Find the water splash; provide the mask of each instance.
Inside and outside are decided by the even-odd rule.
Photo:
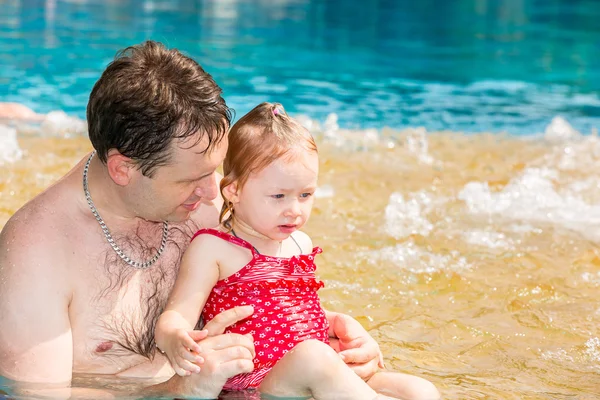
[[[364,255],[369,263],[376,264],[381,261],[388,261],[401,268],[416,274],[427,273],[429,274],[441,271],[458,271],[472,268],[471,265],[467,262],[466,258],[462,257],[458,251],[452,251],[446,255],[432,253],[419,247],[412,242],[407,242],[391,247],[386,247],[376,251]]]
[[[431,209],[434,203],[432,196],[424,192],[418,192],[410,195],[406,201],[401,193],[393,193],[385,210],[385,231],[391,236],[398,239],[410,236],[416,234],[426,236],[433,230],[433,225],[425,216]]]
[[[584,282],[593,284],[594,285],[600,285],[600,272],[595,273],[589,272],[585,272],[581,274],[581,278]]]
[[[585,353],[590,359],[590,361],[596,362],[600,362],[600,338],[596,337],[589,339],[585,344]]]
[[[415,155],[420,162],[429,165],[433,164],[434,159],[430,156],[428,151],[429,143],[427,139],[427,133],[426,129],[421,127],[421,128],[410,129],[407,131],[406,142],[406,147],[408,151]]]
[[[565,350],[564,349],[560,349],[556,351],[545,351],[541,353],[541,358],[545,360],[552,360],[562,362],[566,361],[571,363],[575,362],[574,358]]]
[[[600,241],[600,206],[588,204],[567,188],[561,191],[555,187],[553,181],[558,179],[558,172],[549,169],[527,168],[523,173],[511,181],[500,192],[492,192],[487,182],[471,182],[465,185],[457,197],[464,201],[469,211],[473,214],[486,215],[490,216],[495,215],[503,218],[521,221],[548,223],[578,232],[592,240]]]
[[[482,230],[469,230],[471,231],[464,232],[463,235],[467,243],[478,246],[485,247],[493,249],[501,249],[506,250],[515,248],[513,239],[508,238],[506,234],[499,232],[494,232]]]
[[[575,139],[581,138],[582,135],[567,122],[567,120],[560,116],[555,116],[552,120],[549,125],[545,128],[544,135],[545,139],[551,142],[560,142],[571,141]]]
[[[87,133],[87,125],[86,121],[68,115],[63,111],[52,111],[47,114],[41,124],[40,129],[47,136],[56,136],[68,138],[70,137],[83,135]]]
[[[18,144],[17,139],[17,132],[14,128],[4,125],[0,125],[0,165],[8,163],[12,163],[21,159],[23,155],[23,153]]]
[[[324,186],[319,186],[316,190],[314,194],[316,198],[332,198],[335,194],[335,189],[330,185],[322,185]]]
[[[341,129],[338,123],[338,114],[332,113],[328,115],[323,124],[305,115],[294,116],[312,135],[321,140],[338,148],[350,150],[362,150],[371,148],[382,144],[382,138],[380,132],[376,129],[371,128],[367,129]]]

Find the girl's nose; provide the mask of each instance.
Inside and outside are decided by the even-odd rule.
[[[297,201],[293,201],[288,208],[286,214],[286,216],[290,216],[295,217],[299,215],[300,215],[301,211],[299,203]]]

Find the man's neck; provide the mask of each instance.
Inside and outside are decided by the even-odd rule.
[[[104,221],[112,226],[120,227],[124,227],[138,224],[141,219],[131,211],[131,207],[125,202],[124,188],[116,184],[109,175],[107,167],[95,155],[90,162],[87,176],[89,193],[94,206]]]

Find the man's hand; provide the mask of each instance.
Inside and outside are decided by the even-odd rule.
[[[206,324],[202,331],[208,331],[208,337],[199,341],[196,349],[204,361],[199,372],[186,377],[175,376],[165,383],[151,387],[145,394],[173,394],[181,396],[190,396],[198,398],[217,398],[227,380],[236,375],[253,371],[254,367],[253,361],[255,354],[253,339],[250,335],[230,334],[223,334],[227,327],[252,315],[254,309],[250,306],[243,306],[224,311]]]
[[[384,368],[383,357],[378,344],[361,325],[360,323],[348,315],[326,311],[327,318],[330,324],[330,343],[331,347],[337,351],[347,365],[359,376],[364,380],[368,380],[374,375],[378,368]]]

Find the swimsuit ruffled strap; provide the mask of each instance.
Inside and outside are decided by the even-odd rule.
[[[224,232],[215,229],[209,228],[205,228],[197,231],[193,236],[191,240],[192,241],[198,236],[203,234],[207,234],[215,236],[230,243],[249,249],[252,253],[254,255],[256,251],[252,245],[248,242],[240,238]]]
[[[316,269],[316,265],[314,261],[316,255],[322,253],[322,249],[319,247],[314,247],[311,253],[305,254],[301,254],[290,257],[289,260],[290,271],[293,273],[305,273],[314,272]]]

